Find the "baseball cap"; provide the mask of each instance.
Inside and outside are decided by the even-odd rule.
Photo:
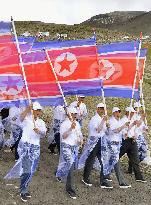
[[[76,96],[78,97],[85,98],[85,95],[80,94],[78,95]]]
[[[68,109],[68,113],[77,114],[77,109],[74,107],[69,107]]]
[[[104,108],[106,106],[102,103],[99,103],[97,106],[97,108]]]
[[[38,103],[40,102],[34,102],[33,105],[33,110],[42,110],[44,108]]]
[[[139,103],[141,102],[135,102],[134,104],[134,108],[139,108],[143,106]]]
[[[125,111],[128,112],[136,112],[133,107],[126,107]]]
[[[112,113],[116,112],[121,111],[120,108],[116,107],[113,107],[112,112]]]

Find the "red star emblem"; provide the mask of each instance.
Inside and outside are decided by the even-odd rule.
[[[17,85],[17,84],[20,80],[19,79],[15,80],[11,77],[9,76],[8,75],[8,80],[6,81],[2,81],[2,83],[7,85],[6,91],[7,91],[11,88],[13,88],[17,90],[18,90]]]
[[[60,72],[64,71],[65,69],[69,71],[70,73],[70,65],[76,60],[70,60],[72,61],[67,60],[67,54],[66,54],[63,61],[58,62],[59,65],[60,63],[61,67]]]

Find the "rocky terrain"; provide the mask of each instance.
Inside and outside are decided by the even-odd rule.
[[[105,14],[101,14],[93,17],[89,19],[82,23],[83,24],[88,25],[92,25],[96,27],[102,28],[106,28],[111,30],[115,30],[129,33],[133,35],[135,34],[138,35],[142,31],[144,35],[151,35],[151,29],[150,25],[151,19],[151,12],[135,11],[116,11],[114,12],[113,12]]]

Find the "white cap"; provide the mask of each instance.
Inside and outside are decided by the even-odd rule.
[[[42,106],[38,103],[40,102],[34,102],[33,105],[33,110],[42,110],[43,109]]]
[[[112,112],[112,113],[120,111],[120,108],[116,107],[113,107]]]
[[[77,109],[74,107],[69,107],[68,109],[68,113],[77,114]]]
[[[104,108],[106,106],[102,103],[99,103],[97,106],[97,108]]]
[[[134,108],[139,108],[143,106],[139,103],[141,102],[135,102],[134,104]]]
[[[126,107],[125,111],[128,112],[136,112],[133,107]]]
[[[80,94],[78,95],[76,96],[78,97],[85,98],[85,95]]]

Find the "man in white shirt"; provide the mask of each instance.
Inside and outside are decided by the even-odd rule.
[[[86,185],[88,186],[92,186],[92,184],[90,181],[90,175],[94,165],[96,157],[99,161],[100,167],[101,167],[100,174],[100,184],[101,188],[113,188],[106,179],[104,175],[103,168],[102,160],[101,155],[101,138],[104,137],[105,134],[107,130],[106,122],[107,120],[107,116],[105,116],[104,105],[103,103],[99,103],[97,106],[97,108],[95,116],[92,117],[89,123],[88,132],[89,130],[89,136],[87,142],[84,147],[83,151],[80,157],[78,167],[80,169],[84,167],[84,170],[82,182]]]
[[[61,124],[65,119],[67,117],[66,112],[66,108],[63,106],[59,105],[55,107],[53,111],[53,130],[54,138],[53,140],[49,145],[48,149],[50,150],[51,154],[56,154],[54,155],[58,154],[55,152],[55,148],[57,145],[58,153],[60,153],[60,126]]]
[[[77,101],[72,102],[70,105],[70,107],[75,107],[77,110],[77,120],[79,123],[82,128],[82,124],[83,120],[87,115],[87,110],[86,106],[84,102],[85,96],[83,95],[78,95],[77,97]]]
[[[113,113],[112,117],[109,120],[109,128],[110,126],[109,133],[109,138],[108,136],[110,148],[111,154],[111,158],[110,163],[111,169],[114,168],[117,179],[119,183],[119,187],[122,188],[128,188],[132,186],[130,185],[128,185],[125,180],[122,172],[120,167],[119,158],[120,150],[122,139],[122,131],[128,126],[128,122],[122,123],[120,118],[121,112],[121,110],[117,107],[113,107],[112,113]]]
[[[144,121],[145,119],[145,115],[143,110],[142,109],[142,104],[141,106],[140,102],[135,102],[134,105],[134,110],[136,111],[133,116],[133,120],[137,120],[137,125],[135,129],[136,139],[138,150],[139,158],[140,162],[144,160],[147,156],[147,152],[148,148],[147,143],[144,136],[147,131],[148,131],[148,127],[146,126]],[[129,162],[128,173],[132,174],[133,170],[132,166],[130,162],[129,160]]]
[[[65,180],[66,184],[66,190],[70,198],[75,199],[76,199],[76,195],[75,191],[73,187],[73,172],[77,163],[78,157],[78,148],[83,142],[83,137],[81,132],[81,128],[79,124],[76,120],[77,111],[75,108],[71,107],[68,110],[68,118],[64,121],[63,122],[60,127],[60,138],[61,142],[60,147],[60,156],[58,168],[56,174],[57,179],[62,181]]]
[[[42,119],[38,118],[41,116],[42,112],[41,113],[42,108],[40,104],[38,102],[34,102],[32,107],[30,106],[29,105],[21,115],[20,118],[22,122],[22,126],[23,130],[22,137],[19,144],[18,148],[19,158],[15,165],[5,177],[5,179],[21,178],[20,191],[21,200],[25,202],[27,201],[29,197],[31,197],[28,191],[28,185],[32,178],[32,177],[36,170],[39,161],[40,153],[40,138],[44,137],[46,133],[46,127],[45,123]],[[33,115],[32,117],[31,113],[31,109],[32,109]]]
[[[134,171],[136,181],[141,182],[146,182],[144,179],[140,170],[139,163],[138,149],[136,139],[136,135],[135,130],[137,126],[138,122],[138,121],[133,118],[135,112],[136,112],[133,107],[127,107],[126,109],[126,113],[124,117],[121,120],[124,125],[125,122],[129,122],[129,126],[128,127],[123,133],[123,138],[122,145],[120,151],[120,159],[126,152],[127,154]]]

